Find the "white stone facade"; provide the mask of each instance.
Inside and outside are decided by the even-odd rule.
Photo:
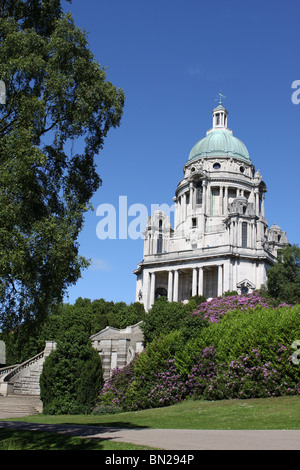
[[[227,291],[250,292],[266,283],[267,270],[276,260],[278,248],[288,245],[286,234],[276,224],[269,228],[265,217],[264,200],[267,189],[260,172],[255,170],[246,148],[242,142],[233,136],[233,132],[227,128],[227,111],[221,104],[213,110],[213,126],[201,140],[193,147],[188,160],[183,169],[184,177],[179,183],[175,192],[175,221],[173,230],[169,217],[160,209],[150,216],[144,233],[144,255],[142,261],[134,272],[137,276],[136,293],[136,300],[142,303],[148,312],[157,296],[164,295],[171,301],[187,301],[193,295],[204,295],[208,298],[219,296]]]
[[[143,351],[144,347],[143,343],[144,339],[142,331],[140,327],[142,322],[140,322],[123,329],[119,329],[109,326],[97,333],[91,336],[90,339],[95,350],[98,351],[102,361],[103,373],[103,377],[105,381],[109,379],[113,370],[117,368],[121,369],[131,361],[135,355]]]

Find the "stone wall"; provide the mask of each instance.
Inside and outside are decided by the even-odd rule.
[[[140,327],[142,322],[139,322],[138,324],[130,326],[124,329],[118,329],[109,326],[103,330],[91,336],[92,345],[100,353],[103,368],[104,380],[108,380],[111,375],[113,369],[118,368],[122,368],[130,362],[136,354],[143,350],[143,343],[144,339],[142,331]]]
[[[113,369],[122,368],[130,362],[136,354],[143,350],[143,343],[144,337],[140,327],[142,322],[123,329],[108,327],[93,335],[90,338],[92,345],[100,354],[102,361],[104,381],[110,378]],[[40,396],[40,388],[39,381],[45,359],[56,347],[56,343],[52,341],[48,341],[43,352],[37,355],[21,364],[0,369],[0,395],[21,394],[36,396]]]

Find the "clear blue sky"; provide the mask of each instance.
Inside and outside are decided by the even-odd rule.
[[[72,303],[79,297],[129,302],[135,302],[135,276],[132,272],[143,258],[143,239],[98,239],[95,228],[102,217],[96,215],[97,207],[105,203],[114,205],[118,214],[119,196],[126,196],[128,207],[137,203],[145,205],[150,212],[151,204],[172,204],[176,186],[183,176],[183,167],[194,144],[203,137],[212,124],[211,111],[218,104],[215,100],[220,89],[226,97],[224,104],[229,111],[228,126],[246,145],[255,168],[260,170],[268,189],[265,206],[269,226],[275,222],[287,233],[290,243],[299,243],[299,210],[300,106],[292,103],[292,83],[300,78],[299,56],[300,30],[299,26],[300,8],[299,0],[253,0],[249,2],[238,0],[214,1],[183,0],[73,0],[72,4],[65,3],[65,9],[73,14],[76,25],[87,30],[90,48],[98,62],[107,68],[107,79],[124,90],[127,97],[120,128],[111,130],[97,160],[99,173],[104,183],[92,199],[94,209],[86,215],[85,225],[79,239],[81,254],[93,260],[92,265],[69,291],[68,302]],[[136,218],[128,215],[128,223]]]

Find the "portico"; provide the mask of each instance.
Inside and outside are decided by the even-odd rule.
[[[187,302],[190,297],[198,295],[208,297],[206,298],[216,297],[223,294],[224,288],[224,263],[209,265],[204,264],[187,266],[183,265],[169,268],[168,269],[148,270],[148,276],[145,272],[145,280],[148,277],[148,286],[143,288],[146,295],[147,311],[152,305],[157,297],[164,296],[171,302]]]

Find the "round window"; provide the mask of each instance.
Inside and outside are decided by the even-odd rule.
[[[240,168],[240,172],[243,173],[244,173],[245,169],[242,165]]]
[[[214,163],[213,166],[213,168],[217,170],[218,168],[219,170],[221,166],[220,163]]]

